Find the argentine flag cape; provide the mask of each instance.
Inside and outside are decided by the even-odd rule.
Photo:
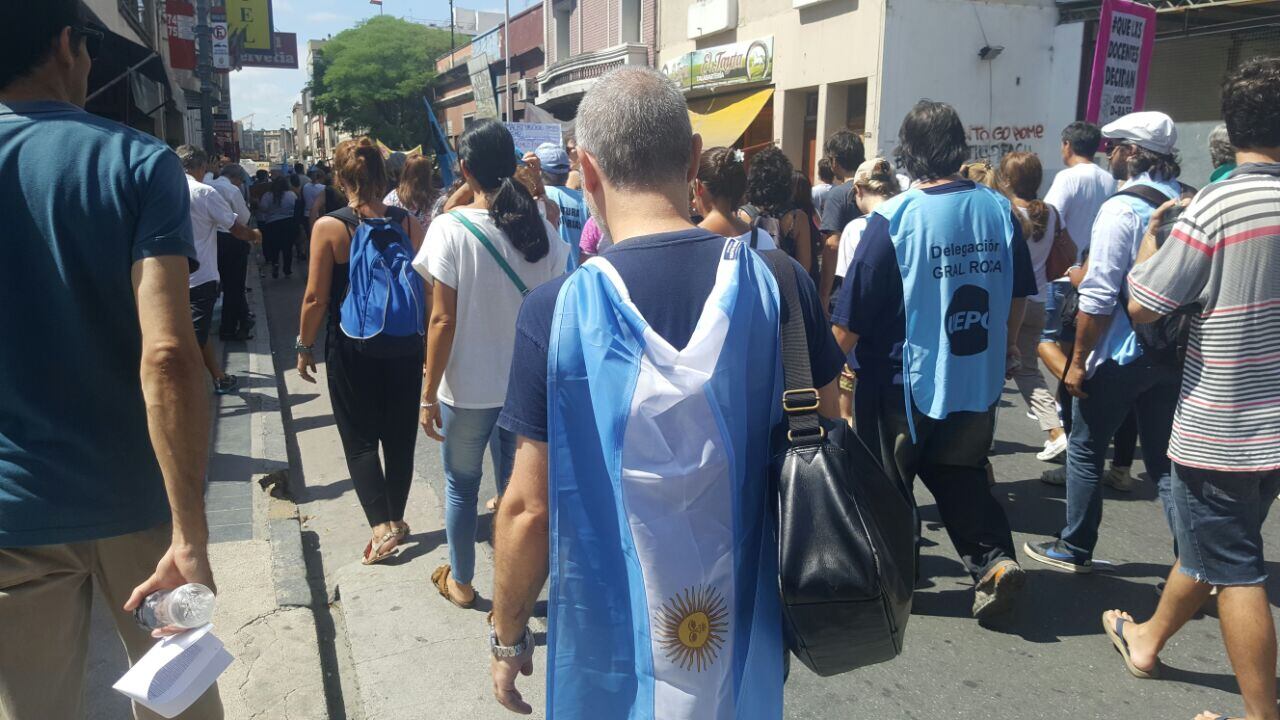
[[[568,279],[559,293],[548,351],[551,588],[548,609],[548,717],[552,720],[779,720],[782,716],[783,648],[775,540],[766,522],[770,430],[780,418],[781,376],[777,286],[766,263],[737,240],[727,240],[712,289],[688,345],[678,351],[650,327],[630,299],[626,285],[606,257],[593,258]]]
[[[941,419],[956,411],[985,412],[996,402],[1005,382],[1007,325],[1013,291],[1012,212],[1009,202],[1000,193],[978,184],[972,190],[932,195],[916,187],[881,204],[873,213],[886,217],[903,284],[906,328],[902,362],[906,408],[914,407],[930,418]],[[911,412],[906,413],[913,438],[915,431]]]

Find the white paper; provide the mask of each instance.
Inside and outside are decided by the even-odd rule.
[[[178,635],[162,639],[127,672],[113,687],[134,701],[167,718],[173,718],[188,708],[208,690],[234,659],[211,631],[211,624]]]

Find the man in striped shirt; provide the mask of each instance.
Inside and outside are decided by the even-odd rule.
[[[1104,624],[1131,670],[1146,674],[1156,669],[1159,650],[1218,587],[1221,626],[1249,719],[1277,719],[1275,631],[1266,593],[1261,526],[1280,486],[1280,254],[1280,58],[1246,62],[1223,86],[1223,112],[1238,166],[1229,178],[1202,190],[1181,217],[1160,250],[1150,229],[1129,279],[1129,313],[1136,323],[1150,322],[1192,303],[1201,307],[1192,320],[1183,384],[1169,447],[1173,467],[1171,497],[1179,555],[1153,619],[1140,625],[1118,610],[1104,614]],[[1206,712],[1200,719],[1220,717]]]

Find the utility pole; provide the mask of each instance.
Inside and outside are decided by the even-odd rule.
[[[212,157],[215,151],[214,133],[211,101],[212,71],[212,29],[209,23],[209,0],[196,0],[197,19],[195,31],[197,46],[197,73],[200,86],[200,117],[202,136],[201,143],[205,151]]]
[[[451,55],[456,50],[455,41],[455,21],[454,0],[449,0],[450,18],[450,23]]]
[[[503,30],[504,36],[504,97],[506,109],[506,122],[514,122],[513,111],[513,104],[510,73],[511,69],[510,56],[510,37],[509,33],[510,19],[510,0],[504,0],[504,9],[505,17]]]

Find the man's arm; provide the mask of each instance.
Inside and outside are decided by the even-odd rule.
[[[1112,323],[1112,315],[1093,315],[1080,310],[1077,315],[1076,338],[1070,363],[1063,380],[1069,391],[1073,396],[1084,398],[1089,396],[1081,389],[1085,378],[1085,367],[1089,356]]]
[[[517,443],[513,472],[495,520],[495,569],[492,620],[499,644],[509,646],[519,643],[527,626],[539,593],[548,576],[549,549],[548,444],[519,436]],[[521,657],[492,660],[492,670],[495,696],[502,705],[515,712],[529,714],[532,710],[515,687],[517,673],[532,674],[532,651]]]
[[[250,228],[244,223],[238,221],[230,227],[230,234],[243,241],[256,244],[261,242],[261,235],[260,231]]]
[[[208,533],[204,504],[204,484],[209,446],[209,413],[203,363],[192,326],[188,298],[188,262],[185,256],[147,257],[133,264],[132,277],[142,338],[141,380],[152,444],[164,478],[172,514],[172,543],[151,577],[135,588],[124,609],[128,611],[137,607],[146,596],[158,590],[171,589],[192,581],[214,588],[207,552]]]
[[[829,306],[829,299],[834,285],[835,269],[837,261],[841,232],[825,234],[821,252],[821,269],[819,293],[819,300],[825,312]]]

